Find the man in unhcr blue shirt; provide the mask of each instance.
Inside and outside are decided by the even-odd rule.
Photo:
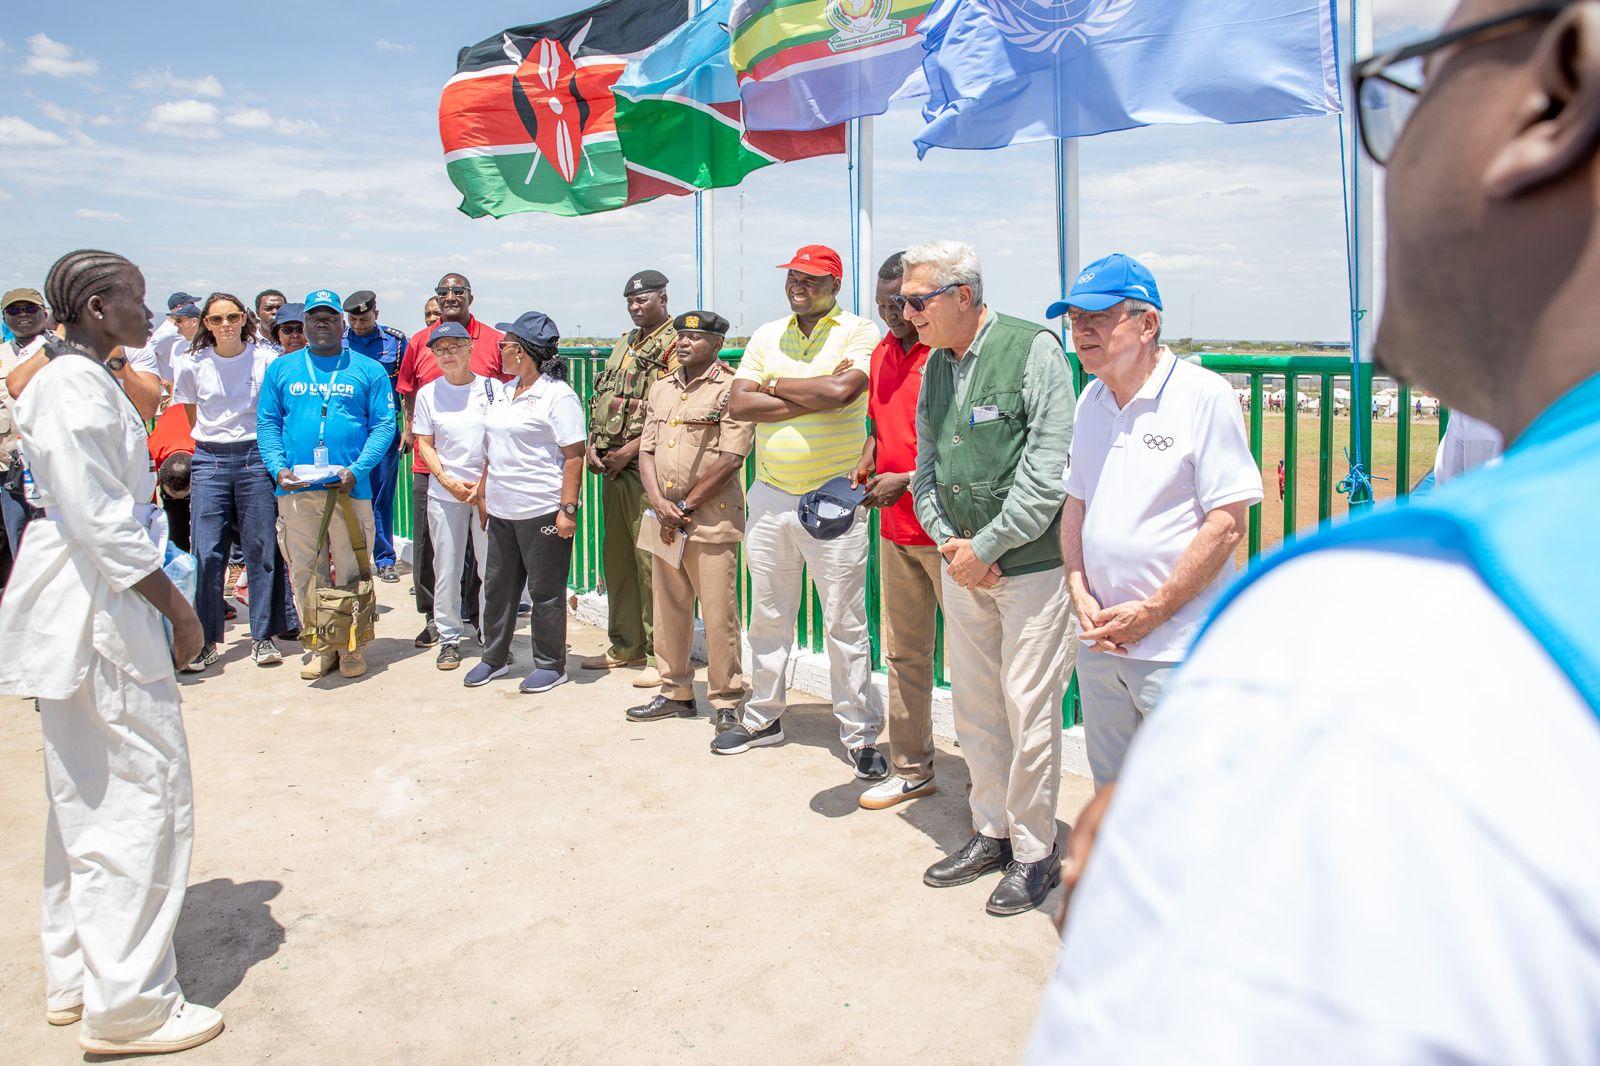
[[[392,327],[380,325],[377,320],[379,312],[375,293],[369,290],[358,290],[344,299],[343,308],[348,317],[344,340],[347,347],[378,362],[384,369],[393,392],[400,364],[408,339],[404,333]],[[387,582],[398,582],[392,526],[394,499],[400,456],[398,447],[391,447],[372,475],[372,493],[376,535],[373,555],[378,577]]]
[[[304,620],[314,617],[314,606],[309,602],[319,570],[326,576],[326,559],[317,558],[317,540],[328,492],[337,491],[351,497],[368,548],[374,537],[372,490],[373,473],[393,446],[396,432],[393,390],[380,363],[354,353],[344,343],[344,325],[339,296],[327,289],[308,293],[303,306],[306,348],[279,358],[268,367],[261,389],[257,417],[258,444],[265,464],[277,483],[278,506],[297,605]],[[360,567],[345,522],[337,514],[327,533],[335,583],[345,586],[357,579]],[[337,664],[341,676],[358,677],[367,669],[362,651],[309,652],[300,675],[309,681],[326,675]]]

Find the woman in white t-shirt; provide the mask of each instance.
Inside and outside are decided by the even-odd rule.
[[[464,680],[468,688],[482,685],[507,673],[522,585],[526,584],[532,602],[531,629],[534,669],[521,681],[520,692],[542,692],[566,682],[566,585],[584,464],[585,418],[577,396],[565,381],[565,365],[558,352],[559,330],[545,314],[532,311],[498,327],[505,335],[500,347],[503,368],[517,376],[511,382],[494,384],[485,420],[486,469],[476,494],[488,516],[487,562],[484,580],[483,657]]]
[[[256,342],[255,326],[237,296],[215,292],[204,302],[191,350],[173,363],[173,401],[184,406],[196,446],[191,468],[191,549],[198,562],[197,610],[205,633],[206,646],[185,672],[200,672],[219,659],[217,644],[224,638],[224,584],[231,545],[240,545],[252,594],[248,605],[253,659],[259,666],[280,663],[283,656],[272,637],[294,637],[299,625],[276,536],[277,511],[274,482],[266,469],[256,443],[256,407],[261,381],[276,352]]]
[[[436,665],[442,671],[459,667],[463,621],[461,575],[470,536],[480,583],[484,576],[487,557],[486,523],[479,512],[475,496],[484,471],[486,413],[489,406],[491,381],[470,370],[472,338],[458,322],[440,323],[427,342],[444,374],[419,389],[414,404],[413,437],[417,455],[430,471],[426,515],[433,553],[435,577],[432,620],[441,640]],[[478,617],[483,617],[481,596]]]

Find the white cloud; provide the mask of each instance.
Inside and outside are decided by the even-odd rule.
[[[273,116],[269,111],[261,108],[245,108],[231,113],[226,120],[228,124],[240,129],[261,130],[270,130],[284,136],[291,136],[313,132],[320,128],[316,123],[308,120],[296,120]]]
[[[12,195],[4,189],[0,189],[0,202],[7,201],[13,199]],[[1,41],[0,44],[4,44]]]
[[[76,218],[94,221],[107,222],[123,222],[127,220],[120,213],[86,208],[80,208],[74,212]]]
[[[0,142],[14,148],[43,147],[55,147],[65,143],[60,135],[37,127],[23,119],[13,116],[0,116]]]
[[[27,38],[30,54],[22,68],[23,74],[44,74],[57,77],[67,77],[77,75],[92,75],[98,72],[98,59],[78,56],[76,48],[54,40],[41,32]]]
[[[1134,257],[1152,270],[1176,273],[1190,274],[1217,267],[1219,262],[1210,256],[1188,253],[1163,253],[1151,251],[1137,253]]]
[[[515,254],[537,255],[554,254],[557,250],[553,245],[536,241],[507,241],[499,244],[499,251]]]
[[[39,109],[44,116],[54,121],[67,126],[80,126],[84,123],[85,117],[84,113],[66,108],[47,100],[40,100]]]
[[[409,44],[396,43],[380,37],[375,44],[376,49],[383,52],[409,52],[414,50],[414,46]]]
[[[209,138],[217,136],[215,126],[219,116],[218,108],[212,103],[191,99],[161,103],[153,107],[145,124],[145,129],[151,132],[174,136],[194,138]]]
[[[195,78],[185,78],[175,75],[169,67],[158,71],[152,71],[138,77],[132,84],[133,89],[147,91],[213,98],[220,98],[225,94],[219,79],[212,75],[206,75]]]

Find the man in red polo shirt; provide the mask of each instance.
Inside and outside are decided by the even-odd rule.
[[[510,377],[503,373],[499,348],[504,334],[473,317],[470,312],[473,296],[469,281],[463,275],[452,273],[441,278],[435,291],[442,321],[454,321],[464,326],[473,342],[468,366],[476,374],[504,381]],[[433,591],[435,579],[426,515],[426,506],[430,476],[419,455],[412,461],[413,493],[412,549],[415,602],[427,623],[414,642],[417,648],[438,644],[439,636],[433,624]],[[412,449],[412,425],[416,392],[443,374],[427,343],[434,326],[426,326],[410,338],[398,371],[396,387],[404,403],[405,421],[399,444],[402,453]],[[469,558],[464,568],[465,590],[463,604],[478,604],[478,573]]]
[[[888,736],[893,774],[861,795],[860,806],[874,811],[935,793],[931,709],[937,607],[941,600],[941,556],[917,518],[908,489],[917,459],[916,410],[929,348],[920,342],[914,325],[905,318],[897,300],[904,271],[901,253],[896,252],[880,268],[876,291],[877,308],[889,331],[871,355],[868,412],[872,428],[852,481],[868,486],[867,504],[880,508],[881,605],[888,670]]]

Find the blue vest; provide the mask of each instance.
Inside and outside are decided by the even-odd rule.
[[[1425,499],[1388,505],[1368,516],[1322,531],[1292,545],[1252,568],[1216,605],[1211,621],[1253,582],[1283,563],[1312,551],[1345,547],[1454,553],[1472,565],[1482,580],[1535,637],[1595,713],[1600,717],[1600,374],[1583,382],[1546,409],[1509,448],[1502,462],[1451,482]]]

